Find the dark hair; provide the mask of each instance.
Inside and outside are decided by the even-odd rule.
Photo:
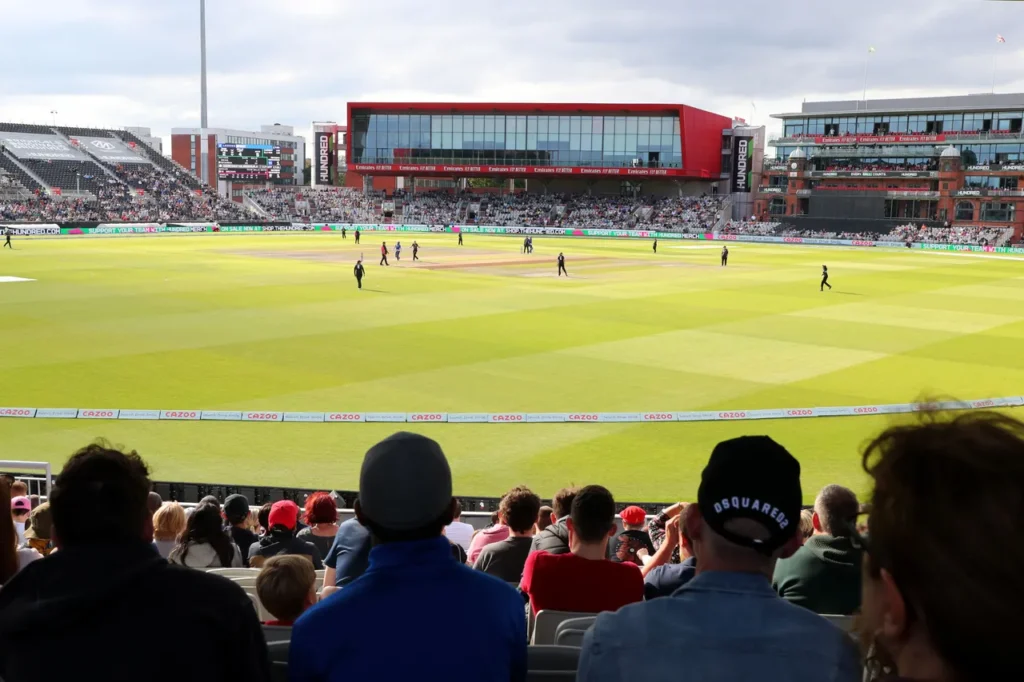
[[[536,523],[538,530],[542,530],[551,525],[551,515],[553,511],[552,507],[546,505],[539,507]]]
[[[269,515],[273,505],[271,502],[266,502],[260,509],[257,514],[257,521],[259,525],[264,531],[265,533],[269,533]]]
[[[326,492],[315,492],[307,497],[305,504],[304,513],[305,523],[310,525],[317,524],[326,524],[335,523],[338,517],[336,504],[333,498]]]
[[[408,530],[396,530],[383,528],[368,518],[358,518],[359,514],[357,512],[357,518],[370,532],[376,544],[381,544],[397,542],[407,542],[423,540],[437,537],[441,535],[444,528],[453,521],[453,507],[449,506],[441,515],[425,526]],[[358,500],[356,500],[356,510],[360,509]]]
[[[825,533],[837,537],[847,537],[851,535],[855,526],[859,510],[859,503],[855,493],[848,488],[838,485],[832,484],[824,487],[817,497],[813,510],[818,514]]]
[[[572,504],[570,514],[573,524],[574,532],[583,542],[592,543],[600,541],[602,537],[607,536],[614,523],[615,509],[615,503],[612,495],[608,489],[598,485],[590,485],[581,489],[575,494]]]
[[[222,567],[231,567],[234,556],[234,547],[229,535],[224,530],[219,508],[215,504],[205,503],[200,503],[188,517],[185,528],[178,540],[178,544],[174,551],[180,558],[181,564],[185,563],[190,543],[197,544],[209,544],[216,552]]]
[[[500,512],[496,510],[491,513],[490,520],[490,525],[492,526],[496,525],[500,523]]]
[[[155,492],[149,492],[147,498],[147,506],[151,514],[156,512],[162,505],[163,501],[160,495]]]
[[[208,504],[214,505],[220,511],[220,502],[217,497],[211,494],[205,496],[199,501],[199,505]]]
[[[570,487],[559,490],[552,499],[552,510],[558,520],[570,514],[574,499],[580,489],[576,487]]]
[[[463,510],[461,502],[458,498],[455,498],[455,506],[453,515],[455,519],[461,516]]]
[[[17,556],[18,538],[12,515],[8,513],[0,513],[0,587],[17,573],[19,564]],[[5,475],[0,480],[0,510],[9,510],[11,506],[10,486]]]
[[[1024,465],[1024,423],[996,412],[975,412],[948,419],[942,415],[924,414],[920,424],[893,427],[883,432],[866,447],[862,465],[875,482],[869,519],[868,573],[876,579],[884,568],[892,577],[907,604],[908,622],[922,621],[933,648],[950,669],[955,680],[1007,678],[1007,671],[1020,670],[1017,630],[1008,624],[1016,622],[1024,608]]]
[[[501,502],[506,524],[512,531],[523,533],[532,529],[537,520],[540,504],[540,497],[524,486],[517,486],[511,490],[503,497]]]
[[[54,531],[63,548],[77,545],[134,542],[143,541],[143,532],[150,515],[147,503],[150,484],[148,467],[135,451],[125,453],[114,448],[104,441],[98,441],[79,450],[68,459],[53,486],[49,498]]]

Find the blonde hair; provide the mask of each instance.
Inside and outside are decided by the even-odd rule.
[[[294,621],[307,608],[307,597],[315,589],[316,575],[312,562],[307,555],[277,555],[266,560],[256,580],[256,589],[260,602],[278,621]]]
[[[813,521],[813,511],[809,509],[802,509],[800,517],[800,531],[803,539],[806,540],[812,536],[814,532]]]
[[[176,540],[184,530],[186,526],[186,518],[184,510],[181,505],[176,502],[165,502],[153,513],[154,539],[163,541],[170,540]]]

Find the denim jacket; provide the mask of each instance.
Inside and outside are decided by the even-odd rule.
[[[776,595],[767,576],[730,572],[703,572],[669,597],[626,606],[618,611],[599,615],[593,628],[586,633],[578,671],[577,682],[598,682],[675,679],[705,682],[752,680],[762,682],[860,682],[861,666],[854,642],[847,634],[815,613],[787,602]]]

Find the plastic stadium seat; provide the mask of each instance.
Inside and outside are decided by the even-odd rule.
[[[597,614],[582,612],[575,612],[548,610],[541,610],[535,615],[531,644],[538,645],[553,645],[555,641],[555,635],[559,624],[567,620],[588,617],[593,617]]]
[[[292,634],[292,627],[286,626],[262,625],[262,628],[266,642],[270,643],[279,642],[289,642]]]
[[[325,569],[315,570],[316,578],[318,583],[322,584],[325,574]]]
[[[597,616],[586,616],[588,617],[574,618],[562,621],[557,627],[555,632],[554,641],[554,645],[564,646],[581,647],[585,632],[594,625]]]
[[[580,649],[575,647],[547,645],[530,645],[528,649],[528,659],[527,682],[567,682],[575,679],[580,655]]]
[[[280,641],[268,642],[268,652],[271,665],[271,679],[275,682],[288,682],[288,662],[290,641]]]
[[[243,568],[215,568],[206,570],[209,573],[215,574],[230,578],[256,577],[259,573],[259,569]]]
[[[231,577],[230,579],[241,587],[246,588],[251,587],[255,588],[257,576],[246,576],[242,577]]]

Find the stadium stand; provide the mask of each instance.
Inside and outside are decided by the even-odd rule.
[[[454,564],[445,538],[403,539],[378,524],[431,518],[442,505],[453,514],[450,474],[442,452],[407,451],[409,434],[388,438],[367,453],[359,492],[364,520],[380,538],[372,551],[388,557],[387,571],[361,576],[300,615],[294,624],[273,622],[254,592],[261,570],[172,568],[137,538],[150,484],[142,461],[95,444],[78,452],[64,467],[46,515],[30,513],[28,539],[18,550],[13,515],[0,520],[0,677],[18,681],[47,652],[58,650],[64,655],[49,659],[42,679],[62,679],[98,641],[118,636],[119,653],[104,662],[111,678],[180,650],[180,642],[169,633],[202,632],[179,665],[150,670],[150,679],[172,680],[223,669],[231,679],[333,679],[340,670],[357,680],[368,667],[381,679],[395,679],[415,665],[421,679],[451,679],[451,651],[440,645],[456,632],[479,657],[465,675],[488,679],[605,681],[611,672],[640,669],[652,679],[682,669],[719,671],[719,679],[825,679],[838,680],[924,679],[912,673],[917,666],[954,670],[957,677],[928,676],[929,680],[1018,679],[1017,631],[1007,626],[1024,607],[1020,590],[1024,469],[1024,424],[1000,413],[974,412],[888,427],[862,455],[875,489],[867,525],[856,522],[863,510],[850,491],[827,485],[814,502],[814,534],[804,542],[796,524],[771,523],[777,517],[796,518],[802,499],[799,463],[779,444],[764,436],[733,438],[716,445],[704,469],[697,503],[671,505],[699,559],[712,565],[671,597],[659,597],[600,614],[539,611],[529,645],[520,606],[513,589]],[[815,540],[843,550],[825,562],[854,580],[864,628],[902,632],[857,655],[853,616],[817,612],[773,591],[767,576],[779,556],[796,556]],[[738,489],[770,505],[722,514],[714,503]],[[655,533],[649,534],[663,560],[682,531]],[[22,509],[26,502],[11,501],[11,475],[0,476],[0,508]],[[405,656],[383,656],[395,637],[405,645]],[[737,520],[761,526],[765,531],[738,532]],[[948,553],[949,532],[963,545],[961,553]],[[796,579],[808,585],[822,575],[817,568]],[[966,588],[963,598],[950,596],[949,580]],[[50,523],[65,544],[52,551]],[[123,590],[118,576],[130,576],[137,589]],[[569,517],[583,521],[581,506],[574,503]],[[278,582],[267,598],[289,592]],[[342,636],[348,647],[324,646]],[[510,639],[509,620],[523,629]],[[870,552],[866,552],[866,527],[871,527]],[[914,615],[901,605],[913,598]],[[818,588],[840,589],[829,580]],[[110,461],[124,462],[111,474]],[[931,578],[941,566],[943,581]]]
[[[88,191],[95,194],[101,186],[105,178],[105,172],[93,161],[64,161],[27,159],[21,162],[39,177],[50,187],[68,191],[75,190]]]
[[[0,167],[15,181],[22,187],[30,191],[35,191],[44,189],[41,185],[20,167],[7,157],[5,153],[0,153]]]

